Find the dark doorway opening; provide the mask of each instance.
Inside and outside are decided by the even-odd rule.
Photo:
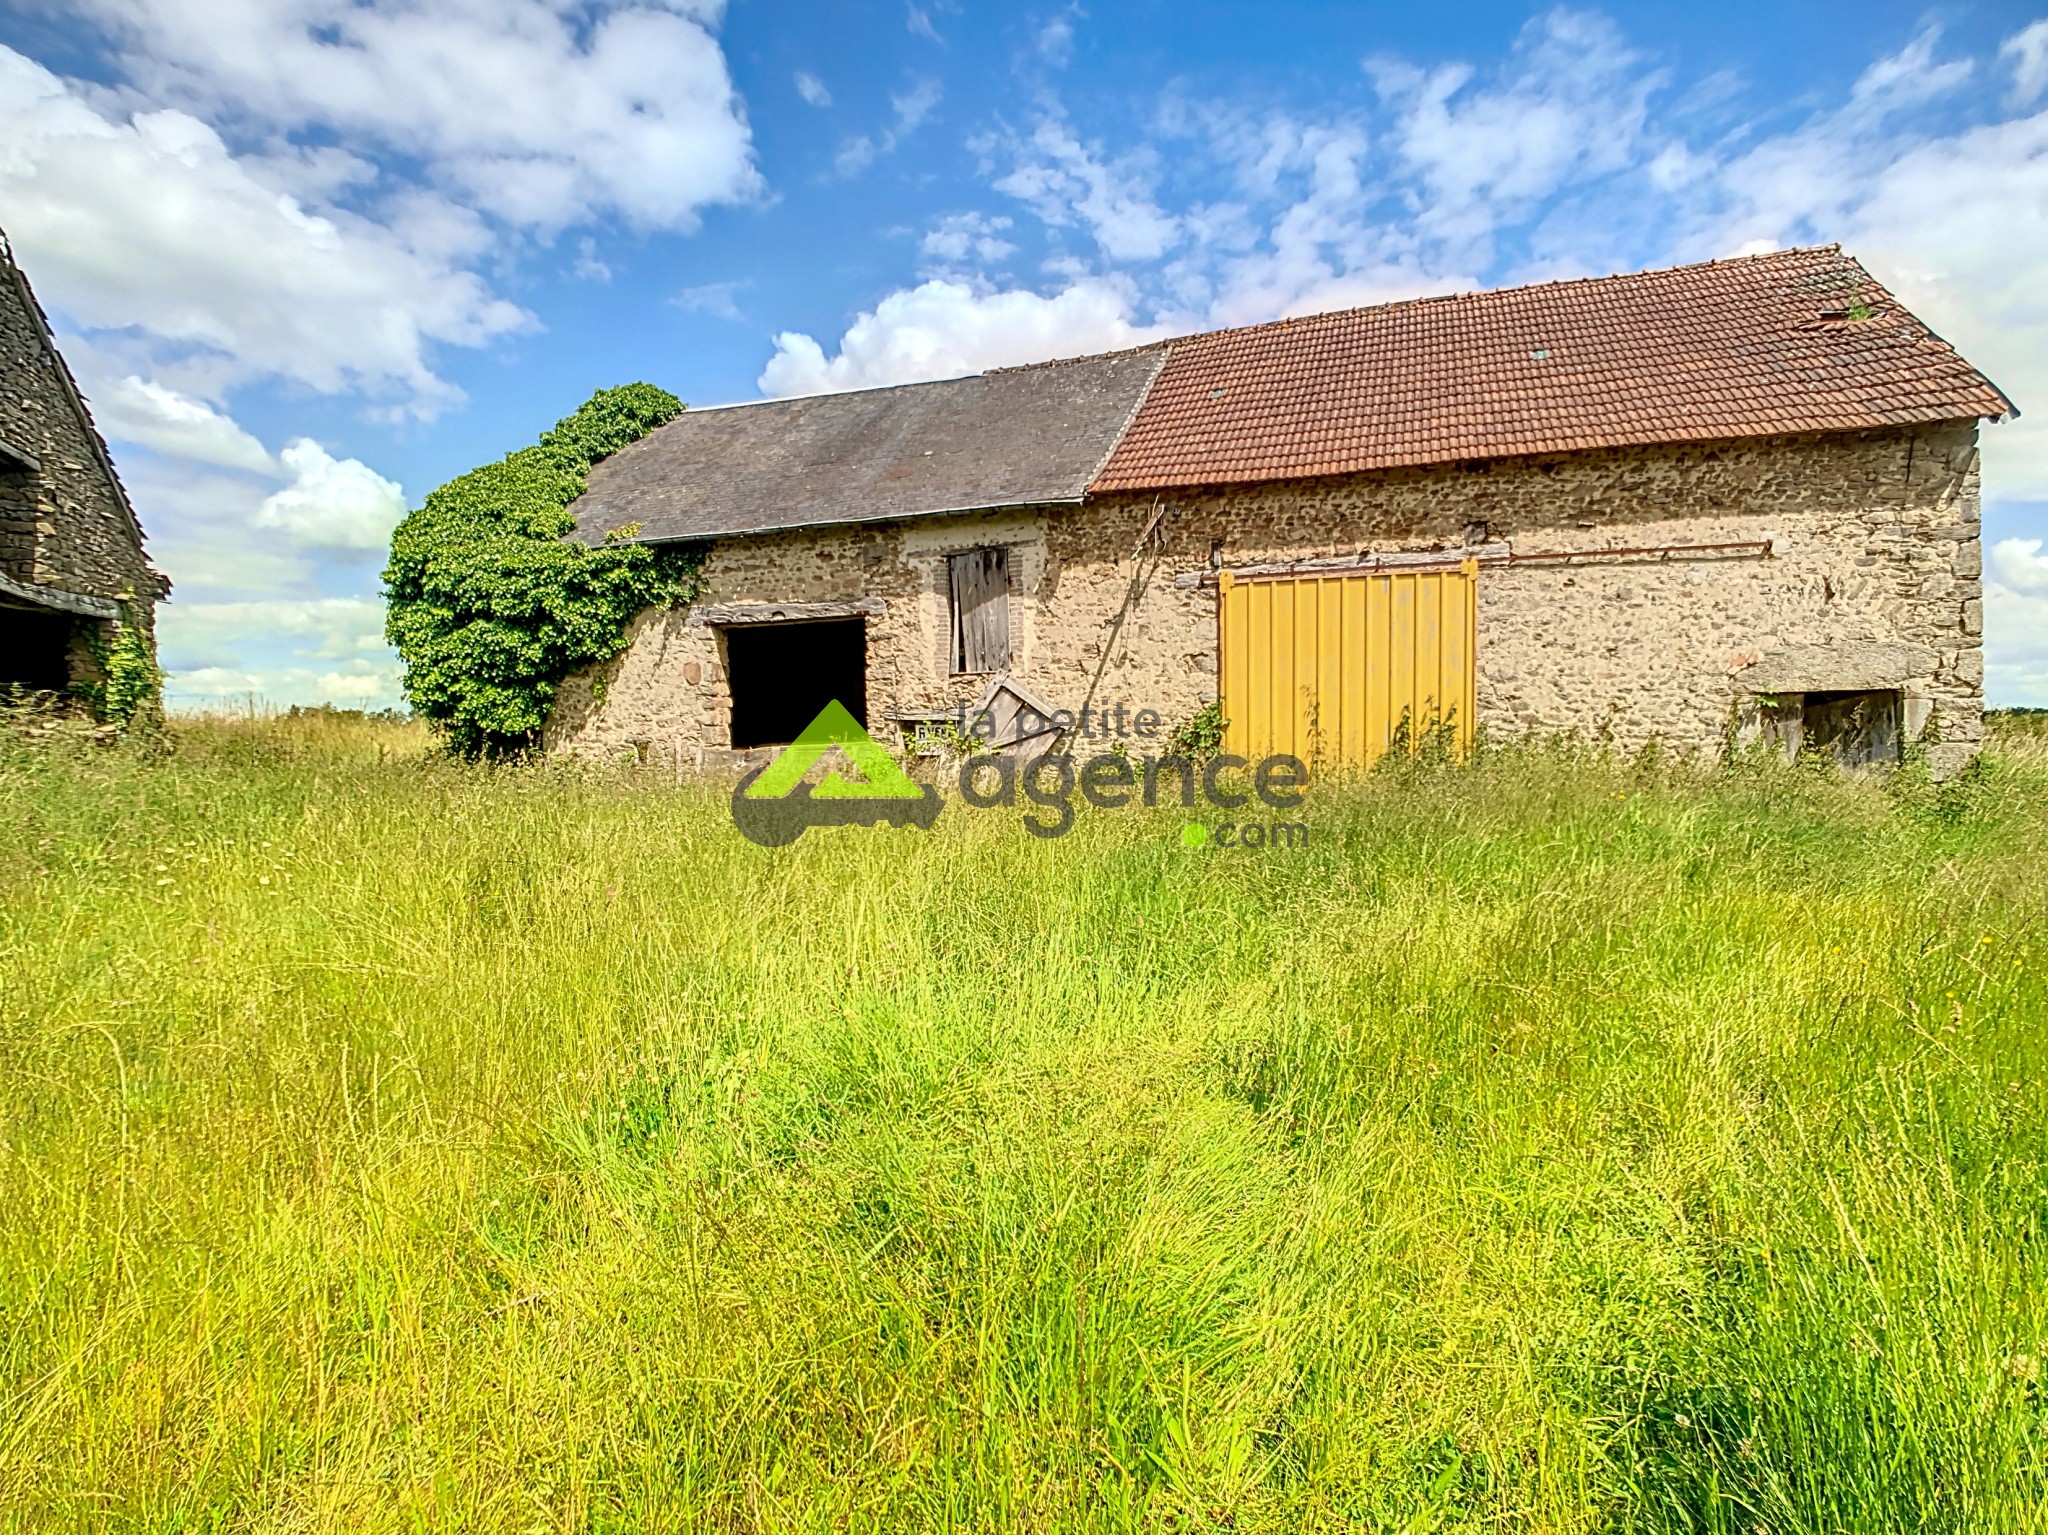
[[[69,685],[69,648],[72,620],[66,615],[35,609],[0,607],[0,688],[61,691]]]
[[[726,658],[732,705],[732,747],[739,750],[789,743],[835,698],[866,728],[865,654],[865,619],[854,619],[733,626],[725,630]]]

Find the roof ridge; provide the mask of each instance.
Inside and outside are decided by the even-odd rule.
[[[1616,446],[1705,441],[2010,415],[2017,407],[1840,244],[1827,243],[1650,269],[1400,300],[1191,335],[1176,342],[1092,493],[1320,477],[1384,468]]]
[[[1105,361],[1167,347],[1177,338],[1163,338],[1140,346],[984,369],[973,372],[943,375],[935,378],[906,380],[887,384],[874,384],[842,389],[825,389],[798,394],[778,395],[687,407],[693,414],[700,414],[806,401],[973,382],[993,377]]]
[[[1670,276],[1716,267],[1778,262],[1797,256],[1844,255],[1839,241],[1819,245],[1797,246],[1672,265],[1518,284],[1506,287],[1479,287],[1386,300],[1379,303],[1282,316],[1266,321],[1185,332],[1137,346],[987,369],[986,375],[1005,374],[1118,357],[1213,337],[1244,335],[1268,329],[1288,329],[1300,324],[1411,307],[1472,302],[1585,285]],[[1842,259],[1876,282],[1852,255]]]
[[[1177,343],[1288,328],[1299,324],[1428,305],[1472,302],[1569,287],[1675,275],[1714,267],[1776,262],[1797,256],[1842,255],[1839,241],[1821,245],[1799,246],[1660,267],[1556,279],[1497,288],[1479,287],[1280,317],[1267,321],[1184,332],[1127,347],[1043,359],[932,378],[734,401],[695,407],[698,413],[847,395],[916,388],[1117,359],[1170,348]],[[1848,264],[1870,275],[1854,257],[1844,257]]]
[[[1078,364],[1103,361],[1170,348],[1174,343],[1206,332],[1192,332],[1161,338],[1131,347],[1112,349],[1093,353],[1045,359],[1028,363],[1008,365],[985,370],[981,376],[1007,375]]]
[[[1781,249],[1636,270],[1567,278],[1556,278],[1504,287],[1479,287],[1386,300],[1379,303],[1283,316],[1273,320],[1188,333],[1176,339],[1183,341],[1250,334],[1261,330],[1290,328],[1298,324],[1432,305],[1468,303],[1573,287],[1613,283],[1632,279],[1659,278],[1714,268],[1782,261],[1795,256],[1837,255],[1869,277],[1869,273],[1854,256],[1844,256],[1839,241],[1821,245],[1786,247]]]
[[[799,394],[771,395],[686,408],[690,413],[702,415],[707,413],[878,393],[890,391],[924,388],[974,381],[988,376],[988,370],[981,372],[949,374],[934,378],[909,380],[886,384],[873,384],[841,389],[824,389]]]

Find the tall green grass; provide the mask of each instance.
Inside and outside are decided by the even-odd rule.
[[[1048,844],[1003,815],[950,809],[933,832],[839,829],[769,852],[737,838],[718,792],[648,774],[463,767],[431,756],[410,726],[313,719],[182,724],[167,753],[8,732],[0,769],[0,1522],[15,1530],[1063,1530],[2024,1531],[2048,1524],[2048,1114],[2043,1102],[2048,736],[2012,732],[1963,785],[1851,782],[1805,769],[1702,770],[1532,750],[1380,774],[1313,795],[1308,850],[1186,849],[1177,815],[1095,811]]]

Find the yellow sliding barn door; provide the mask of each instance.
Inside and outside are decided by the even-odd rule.
[[[1309,574],[1220,580],[1221,689],[1228,751],[1253,760],[1285,752],[1321,768],[1370,765],[1404,735],[1411,748],[1431,730],[1445,731],[1461,749],[1470,744],[1476,705],[1476,565],[1468,560],[1461,568],[1412,571]]]

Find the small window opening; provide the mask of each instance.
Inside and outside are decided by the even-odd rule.
[[[39,609],[0,607],[0,689],[18,688],[34,691],[61,691],[69,685],[69,655],[72,621],[68,616]]]
[[[1901,760],[1901,696],[1896,690],[1844,692],[1810,692],[1805,695],[1803,712],[1804,744],[1806,750],[1825,752],[1844,767],[1895,764]]]
[[[949,557],[951,596],[951,669],[955,674],[993,672],[1006,668],[1010,662],[1008,549],[997,547],[957,553]]]
[[[854,618],[812,622],[734,625],[723,631],[732,707],[732,747],[738,751],[792,742],[830,702],[836,700],[866,728],[865,620]]]
[[[1784,744],[1790,757],[1809,752],[1825,755],[1844,768],[1895,765],[1902,760],[1902,697],[1897,690],[1872,691],[1818,691],[1779,698],[1771,708],[1770,737]]]

